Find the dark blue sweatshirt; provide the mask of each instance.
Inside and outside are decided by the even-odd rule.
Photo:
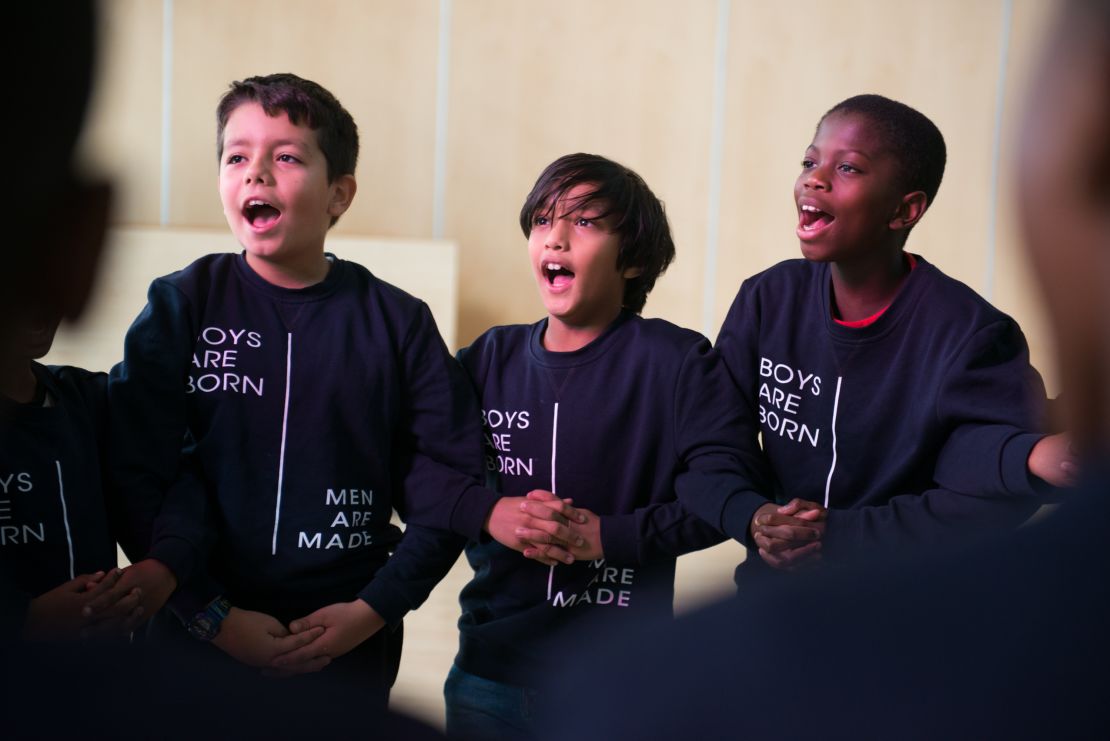
[[[112,371],[113,434],[121,443],[113,472],[149,532],[180,469],[183,440],[188,437],[194,466],[182,472],[172,498],[181,506],[167,507],[161,517],[196,521],[159,527],[159,531],[188,532],[207,519],[216,530],[206,572],[234,605],[280,616],[303,615],[325,605],[360,597],[391,621],[423,599],[422,585],[390,574],[405,573],[406,560],[420,559],[437,533],[416,528],[399,548],[400,531],[390,523],[391,510],[450,513],[456,501],[447,485],[479,477],[480,417],[464,374],[446,350],[426,305],[353,263],[335,258],[324,282],[299,290],[278,288],[253,273],[242,255],[216,254],[151,284],[147,305],[127,334],[124,361]],[[424,461],[422,486],[405,488],[405,469],[416,459]],[[395,548],[394,566],[371,581]]]
[[[1026,467],[1027,456],[1039,437],[1040,412],[1045,396],[1041,379],[1029,363],[1026,341],[1015,322],[920,257],[891,306],[873,324],[862,328],[845,328],[833,320],[830,265],[799,260],[784,261],[744,282],[722,326],[717,345],[742,400],[744,414],[757,418],[764,448],[779,481],[779,500],[800,497],[829,507],[825,556],[939,541],[994,524],[1011,526],[1035,510],[1034,487]],[[715,497],[696,496],[685,500],[689,507],[737,538],[746,537],[751,517],[739,500],[720,490]],[[751,436],[743,444],[755,446]]]
[[[646,320],[626,312],[595,341],[576,352],[552,353],[541,346],[546,320],[533,325],[492,328],[459,355],[480,397],[485,425],[485,469],[503,496],[523,496],[533,489],[548,489],[600,515],[604,560],[547,567],[493,541],[471,542],[465,550],[476,575],[461,593],[460,650],[455,662],[465,671],[497,681],[524,685],[535,684],[539,655],[572,639],[561,632],[587,619],[600,623],[671,614],[676,556],[721,542],[723,535],[680,505],[675,495],[693,480],[725,479],[741,489],[745,468],[735,445],[743,427],[724,368],[704,337],[661,320]],[[751,513],[766,500],[754,491],[766,482],[755,481],[739,497]]]
[[[69,367],[46,367],[36,363],[31,368],[46,398],[42,404],[16,404],[0,397],[0,547],[6,586],[16,588],[18,595],[4,594],[5,601],[31,599],[80,575],[113,568],[117,565],[114,530],[118,530],[119,503],[107,498],[102,483],[101,452],[106,422],[105,392],[107,375]],[[17,609],[6,603],[5,611]]]

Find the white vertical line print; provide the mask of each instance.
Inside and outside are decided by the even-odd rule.
[[[558,414],[559,404],[555,401],[554,406],[552,431],[551,462],[551,489],[552,493],[557,493],[556,484],[556,454],[557,440]],[[552,599],[553,579],[555,566],[554,564],[549,567],[549,571],[547,589],[547,602]]]
[[[832,460],[827,478],[824,499],[824,507],[827,509],[829,505],[831,481],[834,474],[837,462],[837,422],[839,399],[842,381],[842,377],[838,376],[833,408],[831,425],[832,447]]]
[[[729,34],[730,0],[718,0],[714,66],[714,78],[709,161],[709,182],[707,204],[707,229],[703,291],[702,332],[707,337],[714,337],[715,323],[716,277],[718,261],[720,221],[721,177],[723,162],[728,44]]]
[[[61,502],[63,521],[65,529],[68,547],[69,565],[69,577],[71,580],[75,578],[75,562],[74,549],[69,521],[68,520],[68,512],[64,492],[63,476],[60,461],[56,460],[56,466],[58,478],[59,495]]]
[[[291,331],[287,336],[287,350],[286,383],[283,413],[278,475],[272,547],[272,555],[276,555],[276,549],[283,489],[284,463],[287,435],[288,415],[291,384],[291,364],[293,337]]]

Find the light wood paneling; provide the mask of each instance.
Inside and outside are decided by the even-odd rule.
[[[360,187],[353,205],[335,229],[340,234],[430,237],[433,160],[437,3],[402,0],[377,0],[368,3],[323,0],[307,3],[294,0],[247,0],[231,3],[214,0],[175,2],[171,224],[179,226],[222,227],[224,223],[216,187],[215,106],[232,79],[287,71],[315,81],[330,90],[351,113],[360,129],[361,154],[356,176]]]
[[[495,323],[536,321],[543,314],[525,257],[525,241],[516,222],[519,208],[541,169],[562,154],[583,151],[606,155],[638,171],[666,204],[678,247],[678,260],[649,298],[647,314],[663,315],[680,324],[698,327],[705,237],[705,209],[715,13],[715,3],[705,0],[681,5],[624,0],[601,3],[579,0],[553,4],[507,0],[457,2],[454,11],[448,167],[447,236],[461,243],[461,339],[464,343]]]
[[[742,3],[732,15],[719,277],[716,286],[719,325],[742,279],[783,259],[799,257],[792,189],[802,157],[821,115],[837,102],[858,93],[879,93],[911,105],[930,117],[945,135],[949,164],[935,206],[911,235],[907,248],[921,253],[951,275],[982,291],[990,209],[989,193],[995,97],[1001,35],[1001,2],[976,3],[942,0],[925,6],[907,1],[877,3],[866,0],[849,0],[833,4],[812,0],[787,4]]]

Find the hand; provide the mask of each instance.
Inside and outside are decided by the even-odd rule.
[[[373,635],[385,625],[385,620],[365,601],[358,599],[350,602],[329,605],[291,623],[289,628],[295,636],[305,631],[322,629],[323,633],[309,644],[278,656],[270,664],[271,670],[266,673],[278,676],[288,676],[319,671],[334,659],[348,652]]]
[[[147,558],[124,569],[118,583],[118,589],[127,591],[138,589],[142,609],[141,618],[146,620],[160,610],[178,585],[176,578],[166,566],[157,560]],[[111,606],[110,593],[106,593],[90,602],[86,608],[86,614],[95,619],[106,609]]]
[[[538,498],[518,497],[503,497],[493,506],[485,524],[485,530],[496,540],[507,547],[523,552],[528,547],[538,545],[550,545],[549,557],[540,560],[545,563],[572,563],[574,559],[568,547],[579,541],[580,537],[572,534],[567,526],[570,519],[580,523],[586,518],[566,500],[561,500],[548,492],[537,490],[530,493]],[[544,494],[550,495],[548,499],[543,498]]]
[[[23,632],[24,638],[30,640],[71,640],[93,636],[124,636],[130,633],[138,623],[143,613],[137,590],[127,590],[118,586],[123,571],[114,569],[107,573],[101,572],[79,576],[31,600],[27,612]],[[109,606],[94,617],[88,609],[90,603],[103,597]]]
[[[220,630],[211,642],[241,663],[258,668],[269,667],[276,657],[307,645],[324,634],[324,628],[315,627],[293,634],[275,618],[267,614],[232,607],[220,625]]]
[[[795,499],[786,505],[776,507],[772,502],[762,506],[754,514],[750,527],[753,539],[763,560],[775,569],[794,570],[803,562],[820,560],[821,543],[827,518],[827,510],[819,504],[805,500]]]
[[[1061,487],[1069,487],[1077,484],[1079,476],[1079,462],[1071,446],[1067,432],[1043,437],[1035,444],[1028,457],[1027,464],[1029,472],[1052,486]]]
[[[571,522],[568,526],[570,532],[574,537],[569,546],[569,552],[574,560],[599,560],[604,558],[601,536],[601,525],[599,516],[584,507],[573,510],[579,515],[576,522]],[[560,556],[567,551],[552,545],[534,543],[523,551],[525,556],[548,564],[560,561],[567,562]],[[558,500],[551,492],[536,490],[527,495],[526,499],[545,502],[551,507],[554,500],[569,504],[571,500]]]

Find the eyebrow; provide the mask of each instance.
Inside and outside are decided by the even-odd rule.
[[[847,153],[857,154],[869,160],[874,158],[863,150],[848,148],[845,149],[836,150],[832,153],[839,156],[841,156]],[[811,143],[806,150],[807,153],[811,151],[821,151],[815,145]]]
[[[307,147],[305,141],[300,139],[280,139],[270,143],[271,147],[295,146],[303,149]],[[241,137],[227,141],[224,145],[226,148],[241,146],[251,143],[251,140]]]

